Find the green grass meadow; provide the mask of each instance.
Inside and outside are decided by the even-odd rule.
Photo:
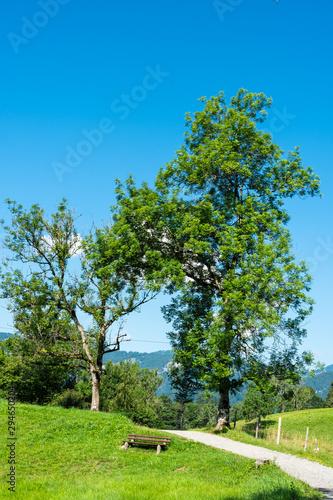
[[[254,461],[197,443],[173,436],[169,449],[157,455],[155,449],[135,448],[121,449],[122,439],[130,432],[164,435],[161,431],[138,427],[122,414],[95,413],[85,410],[55,408],[21,404],[16,404],[16,493],[8,491],[7,475],[9,471],[8,458],[8,435],[7,402],[0,399],[1,425],[1,475],[0,498],[31,499],[98,500],[117,499],[162,499],[203,500],[208,499],[289,500],[322,498],[322,495],[301,482],[290,478],[273,464],[255,470]]]
[[[314,409],[270,415],[263,419],[259,433],[259,438],[255,440],[255,433],[256,421],[246,422],[243,420],[237,422],[236,429],[233,429],[233,424],[224,436],[239,441],[265,447],[270,449],[293,454],[312,461],[316,461],[330,467],[333,467],[333,408],[326,408],[324,409]],[[276,444],[277,439],[278,423],[279,417],[282,418],[281,425],[280,444]],[[309,434],[307,446],[307,450],[304,451],[306,432],[307,427],[309,427]],[[211,428],[209,432],[214,432]]]

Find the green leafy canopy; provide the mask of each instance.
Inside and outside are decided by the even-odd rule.
[[[303,167],[298,148],[286,155],[261,128],[271,102],[264,94],[255,94],[241,89],[228,105],[222,92],[210,99],[202,98],[203,110],[186,116],[186,131],[184,144],[176,154],[175,159],[160,170],[154,191],[146,185],[136,189],[131,179],[127,189],[119,187],[117,220],[121,221],[131,240],[137,244],[146,265],[146,276],[163,277],[171,293],[179,292],[170,305],[164,308],[166,318],[173,323],[174,329],[170,336],[178,360],[201,371],[200,379],[223,394],[221,405],[228,405],[227,392],[248,379],[258,377],[260,366],[274,366],[274,359],[270,361],[269,350],[273,353],[282,348],[286,359],[296,368],[300,362],[295,346],[299,344],[306,333],[302,325],[312,309],[312,300],[307,296],[311,279],[304,262],[297,262],[291,251],[292,241],[286,225],[290,219],[284,207],[285,198],[304,197],[319,195],[319,180],[310,167]]]

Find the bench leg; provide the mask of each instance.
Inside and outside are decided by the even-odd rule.
[[[123,446],[122,445],[122,449],[123,449],[127,450],[129,445],[128,442],[125,442]]]
[[[157,455],[160,454],[161,450],[161,446],[159,444],[157,447]]]

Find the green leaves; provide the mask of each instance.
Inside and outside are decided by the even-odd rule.
[[[179,223],[174,244],[184,248],[180,258],[174,251],[173,256],[180,261],[186,278],[178,289],[183,296],[165,310],[168,320],[173,321],[174,331],[170,335],[177,357],[184,357],[187,351],[193,366],[201,366],[200,378],[210,386],[225,392],[240,385],[253,372],[251,366],[270,365],[269,350],[276,350],[278,343],[299,342],[306,332],[300,324],[312,310],[312,301],[305,295],[310,286],[310,278],[304,263],[298,264],[291,252],[291,239],[285,225],[290,218],[283,208],[284,198],[313,196],[319,194],[319,179],[310,168],[304,168],[297,148],[285,157],[283,151],[271,141],[271,137],[257,128],[264,120],[271,102],[264,94],[253,94],[241,89],[227,107],[223,92],[210,99],[203,98],[204,110],[185,117],[187,130],[184,144],[176,154],[176,158],[160,171],[156,183],[157,190],[167,198],[178,197],[178,202],[173,204],[174,216]],[[198,306],[198,302],[206,303],[209,295],[209,305],[206,309]],[[166,233],[173,218],[165,221]],[[266,339],[274,339],[274,348],[271,342],[266,344]],[[296,352],[289,350],[290,360]]]
[[[8,300],[13,313],[15,326],[22,336],[30,360],[42,356],[51,358],[56,362],[64,363],[67,359],[74,365],[90,371],[93,387],[93,408],[98,409],[98,393],[104,353],[119,349],[120,343],[124,336],[121,332],[123,318],[156,295],[147,285],[142,272],[142,264],[136,256],[135,239],[129,247],[123,225],[119,223],[116,231],[110,226],[95,229],[86,237],[79,234],[75,228],[76,216],[64,199],[58,206],[54,214],[49,219],[39,205],[33,205],[29,211],[14,202],[7,201],[12,218],[12,225],[4,228],[6,232],[5,245],[11,255],[0,273],[2,296]],[[75,267],[80,267],[80,273],[74,273],[71,260],[74,256],[79,261]],[[111,340],[109,331],[112,327],[116,329],[114,333],[115,340]],[[20,268],[11,267],[9,263],[19,261]],[[86,326],[89,317],[92,324]]]
[[[138,364],[134,363],[121,361],[115,365],[109,360],[105,366],[105,373],[102,378],[101,389],[102,408],[106,411],[118,412],[122,412],[134,420],[135,422],[147,425],[155,425],[157,418],[156,412],[158,405],[157,397],[155,396],[155,392],[164,380],[156,371],[158,370],[140,369]]]

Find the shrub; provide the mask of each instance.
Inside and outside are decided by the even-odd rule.
[[[55,396],[52,401],[52,406],[61,406],[64,408],[69,408],[73,407],[78,408],[88,408],[90,407],[89,403],[84,399],[86,399],[84,395],[74,389],[69,389],[64,392]]]

